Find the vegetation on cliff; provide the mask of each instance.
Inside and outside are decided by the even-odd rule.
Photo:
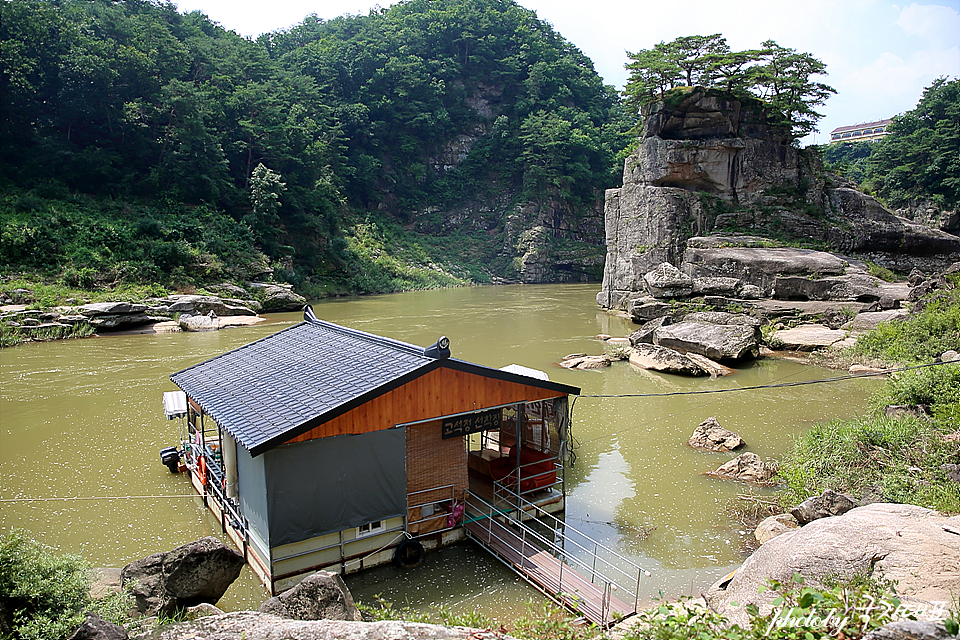
[[[661,42],[650,49],[627,54],[632,61],[625,66],[631,73],[625,89],[628,104],[638,113],[643,105],[659,100],[671,89],[687,86],[714,88],[736,95],[750,95],[761,98],[768,104],[773,115],[799,139],[816,129],[816,124],[823,116],[815,111],[836,90],[813,77],[826,75],[826,65],[808,53],[801,53],[767,39],[758,50],[732,51],[722,34],[680,37],[668,43]]]
[[[439,264],[467,267],[442,284],[510,275],[512,254],[506,244],[502,209],[551,198],[574,213],[595,206],[597,193],[618,181],[616,156],[631,124],[620,114],[615,90],[603,85],[590,60],[534,14],[511,1],[407,0],[387,8],[326,21],[310,15],[298,26],[250,40],[228,32],[199,12],[180,14],[168,1],[11,0],[0,4],[0,39],[9,44],[0,54],[0,268],[71,279],[67,265],[98,282],[131,281],[177,284],[243,276],[272,267],[280,280],[333,282],[346,289],[373,291],[437,285],[425,276]],[[373,280],[351,275],[373,269],[369,253],[395,256],[417,275]],[[425,212],[482,206],[505,197],[501,212],[462,223]],[[360,237],[372,229],[392,242],[373,248]],[[405,261],[408,249],[426,257]]]
[[[944,210],[955,210],[960,204],[960,79],[940,78],[927,88],[915,108],[894,117],[888,128],[888,135],[878,141],[834,144],[824,148],[824,159],[833,167],[894,208],[903,208],[926,200]]]

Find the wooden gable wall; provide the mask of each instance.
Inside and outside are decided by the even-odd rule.
[[[348,412],[288,441],[292,443],[345,434],[361,434],[390,428],[396,425],[474,411],[513,403],[563,397],[559,392],[440,367],[400,387],[382,395]]]

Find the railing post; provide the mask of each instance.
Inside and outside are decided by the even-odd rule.
[[[593,560],[591,578],[591,583],[593,583],[595,579],[596,575],[597,550],[597,546],[595,543],[593,554]]]

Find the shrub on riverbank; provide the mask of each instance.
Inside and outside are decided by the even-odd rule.
[[[85,611],[97,612],[103,618],[118,624],[123,621],[131,604],[126,594],[116,594],[94,601],[89,593],[92,576],[90,565],[81,556],[74,554],[57,554],[53,549],[33,540],[23,530],[13,529],[0,537],[0,637],[18,640],[53,640],[69,637],[83,621]]]
[[[858,338],[856,344],[850,350],[850,355],[856,358],[880,361],[886,365],[911,364],[930,361],[948,350],[960,350],[960,287],[960,274],[953,274],[945,280],[952,286],[949,290],[939,292],[920,312],[909,316],[905,319],[882,323],[874,330]]]

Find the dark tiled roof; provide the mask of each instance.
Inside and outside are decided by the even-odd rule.
[[[317,419],[327,414],[331,418],[445,364],[477,374],[577,394],[579,389],[509,373],[457,360],[447,360],[450,351],[439,352],[318,320],[307,310],[304,322],[174,374],[170,378],[242,446],[255,456],[325,421]]]

